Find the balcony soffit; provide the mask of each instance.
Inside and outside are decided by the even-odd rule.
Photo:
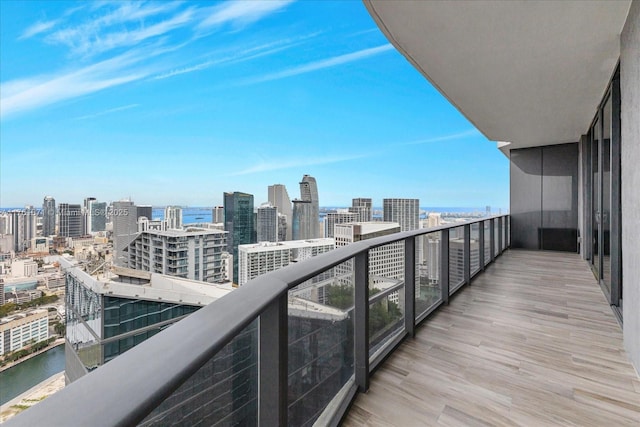
[[[587,131],[612,75],[619,57],[619,37],[632,1],[565,1],[561,2],[533,1],[404,1],[364,0],[367,9],[387,38],[448,100],[490,140],[512,142],[497,144],[503,152],[516,148],[578,141],[580,136]]]

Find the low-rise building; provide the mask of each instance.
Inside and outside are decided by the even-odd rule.
[[[49,339],[48,328],[48,310],[44,309],[37,309],[26,312],[6,317],[0,319],[0,355],[19,350],[28,345]]]

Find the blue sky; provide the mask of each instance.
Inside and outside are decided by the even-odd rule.
[[[221,204],[223,191],[244,191],[255,195],[256,204],[267,200],[267,185],[285,183],[292,198],[299,196],[298,183],[304,173],[317,177],[321,206],[348,206],[352,197],[372,197],[377,207],[385,197],[419,198],[421,206],[508,207],[508,160],[424,79],[387,41],[360,2],[301,1],[295,2],[117,2],[9,1],[0,1],[0,149],[0,206],[41,205],[44,195],[53,195],[57,202],[79,203],[90,195],[106,202],[130,196],[138,204],[208,206]]]

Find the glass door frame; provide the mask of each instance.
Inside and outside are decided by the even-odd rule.
[[[622,259],[621,236],[621,217],[620,122],[620,87],[619,68],[618,64],[592,122],[586,139],[587,147],[583,152],[584,158],[583,162],[586,172],[586,191],[582,194],[586,196],[585,210],[587,214],[585,224],[586,236],[585,243],[586,255],[593,272],[609,303],[614,307],[614,311],[622,323]],[[610,210],[607,220],[609,221],[609,240],[611,271],[609,283],[604,283],[603,273],[604,247],[604,236],[602,219],[603,215],[603,193],[604,151],[604,107],[611,98],[611,112],[610,147],[609,154],[611,180],[609,180]],[[593,167],[593,161],[597,162],[598,174],[594,180]],[[601,219],[596,223],[594,216],[595,212],[599,212]],[[596,132],[599,136],[600,142],[594,139]],[[597,236],[597,255],[594,240]]]

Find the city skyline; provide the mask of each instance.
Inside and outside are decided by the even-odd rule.
[[[352,197],[368,197],[379,201],[386,197],[417,198],[426,206],[509,206],[507,158],[485,138],[388,43],[360,2],[117,3],[51,2],[2,2],[1,88],[0,131],[1,207],[18,207],[28,204],[40,205],[42,198],[51,193],[59,202],[76,203],[91,195],[110,202],[129,196],[138,203],[150,205],[221,206],[223,192],[240,191],[255,195],[257,204],[267,200],[266,186],[281,183],[294,193],[300,176],[310,174],[321,183],[320,206],[350,206]]]

